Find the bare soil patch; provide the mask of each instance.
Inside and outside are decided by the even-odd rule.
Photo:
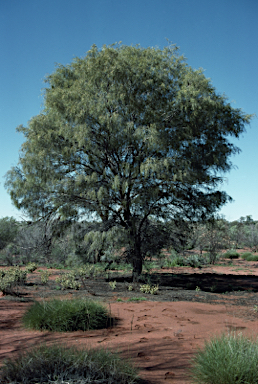
[[[130,275],[117,273],[110,275],[110,279],[118,281],[113,291],[104,277],[87,281],[87,289],[58,291],[55,279],[62,271],[52,269],[52,276],[46,287],[41,284],[39,271],[28,275],[28,283],[20,289],[20,297],[2,296],[0,300],[0,364],[5,359],[40,343],[49,343],[64,342],[69,345],[102,347],[120,351],[125,357],[129,357],[140,369],[140,376],[150,383],[161,384],[165,381],[177,384],[185,384],[190,382],[186,374],[191,358],[198,347],[202,347],[205,341],[214,335],[223,332],[234,331],[257,336],[258,326],[258,262],[247,262],[243,260],[234,260],[231,265],[210,266],[200,269],[185,268],[181,267],[167,270],[153,270],[148,277],[153,284],[159,284],[159,291],[157,295],[144,294],[138,290],[128,291]],[[55,297],[71,298],[80,297],[88,297],[106,303],[112,314],[117,320],[116,325],[110,328],[95,331],[66,333],[55,333],[26,330],[21,323],[22,315],[34,300],[45,300]]]

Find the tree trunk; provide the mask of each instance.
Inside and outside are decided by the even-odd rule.
[[[139,279],[140,274],[141,276],[143,264],[143,260],[141,250],[141,244],[139,236],[135,236],[134,240],[133,255],[132,259],[133,271],[133,282],[137,282]]]
[[[139,278],[142,272],[142,267],[143,263],[142,261],[142,257],[137,257],[135,256],[133,260],[133,282],[138,282]]]

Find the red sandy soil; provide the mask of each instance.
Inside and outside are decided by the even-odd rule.
[[[203,347],[205,340],[209,340],[212,336],[233,331],[256,337],[258,330],[258,316],[255,305],[243,306],[232,305],[226,302],[222,305],[197,302],[181,301],[156,301],[151,301],[129,302],[116,302],[117,294],[112,292],[107,303],[113,316],[119,319],[117,325],[112,328],[94,331],[66,333],[55,333],[26,330],[22,325],[21,320],[22,315],[32,303],[17,301],[7,296],[0,299],[0,364],[7,357],[11,357],[41,343],[49,343],[64,342],[68,345],[74,345],[82,347],[101,347],[121,352],[124,357],[129,357],[140,369],[139,376],[151,383],[156,384],[167,383],[182,384],[191,383],[187,373],[190,365],[190,360],[199,347]],[[258,275],[258,270],[253,267],[258,263],[246,263],[242,266],[245,270],[238,271],[239,263],[234,262],[234,266],[226,267],[212,267],[213,272],[236,274],[249,274]],[[197,291],[194,296],[199,296]]]

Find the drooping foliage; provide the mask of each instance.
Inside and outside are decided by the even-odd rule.
[[[102,221],[104,230],[108,230],[114,226],[120,227],[127,232],[128,248],[134,268],[135,275],[141,273],[148,219],[158,218],[163,222],[175,218],[186,220],[205,218],[221,207],[229,198],[226,193],[219,190],[218,186],[221,182],[223,173],[231,169],[230,156],[239,150],[230,141],[230,136],[238,138],[251,118],[240,110],[232,108],[224,96],[219,95],[201,70],[193,70],[178,53],[177,47],[171,46],[163,49],[135,46],[114,45],[98,48],[94,45],[84,58],[77,58],[69,65],[60,65],[46,80],[44,111],[30,120],[27,127],[19,126],[18,131],[23,133],[26,139],[22,147],[19,164],[8,172],[6,185],[16,206],[23,209],[33,218],[57,213],[63,217],[76,218],[87,214]]]

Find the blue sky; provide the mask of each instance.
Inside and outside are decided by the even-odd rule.
[[[258,0],[82,0],[13,0],[0,2],[0,45],[1,49],[0,72],[0,217],[11,216],[19,219],[22,215],[12,204],[9,196],[4,188],[4,175],[13,166],[17,164],[23,136],[15,131],[16,127],[21,124],[26,125],[29,119],[41,111],[43,100],[41,95],[45,76],[55,71],[55,63],[69,64],[75,56],[83,57],[94,43],[99,47],[121,41],[126,45],[139,44],[143,47],[154,46],[163,47],[167,45],[166,38],[180,47],[181,53],[186,56],[188,64],[196,69],[202,67],[219,93],[225,93],[234,108],[242,108],[245,113],[258,113],[258,22]],[[258,221],[258,118],[254,118],[244,135],[234,143],[240,147],[242,152],[231,159],[237,168],[225,175],[225,182],[222,187],[235,201],[225,206],[220,213],[231,221],[250,214]]]

